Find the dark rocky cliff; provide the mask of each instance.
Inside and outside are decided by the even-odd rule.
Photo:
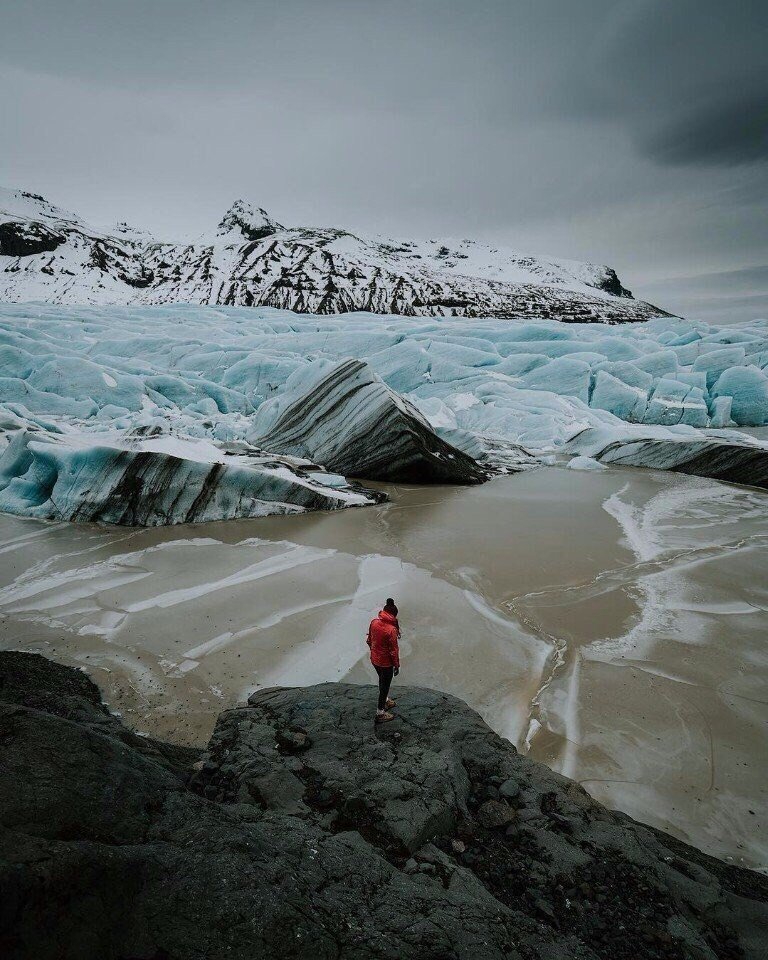
[[[4,958],[67,960],[216,960],[220,958],[520,958],[530,960],[763,958],[768,909],[768,880],[726,865],[592,801],[578,785],[521,756],[465,705],[446,694],[399,686],[400,720],[374,729],[371,688],[342,684],[260,691],[245,706],[222,713],[206,753],[161,744],[128,732],[102,705],[99,691],[84,675],[31,654],[0,653],[0,953]]]

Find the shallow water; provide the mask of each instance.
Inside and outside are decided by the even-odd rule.
[[[520,749],[578,780],[597,798],[719,855],[764,869],[767,863],[765,773],[768,756],[768,585],[768,493],[673,474],[617,468],[592,473],[548,467],[470,488],[387,487],[392,503],[344,512],[144,530],[44,523],[0,516],[0,646],[39,651],[87,668],[112,706],[139,730],[185,742],[205,742],[218,712],[260,686],[342,680],[372,682],[364,639],[368,621],[386,595],[395,596],[401,608],[403,681],[447,690],[465,699]]]

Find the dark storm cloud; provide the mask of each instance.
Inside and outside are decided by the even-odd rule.
[[[561,91],[561,101],[570,109],[609,116],[630,115],[642,118],[655,115],[662,119],[680,109],[768,90],[765,35],[768,28],[768,7],[763,0],[671,0],[634,0],[614,4],[601,22],[594,21],[593,43],[586,49],[571,51],[571,57],[589,56],[589,68],[574,72],[571,83]]]
[[[648,154],[661,162],[676,164],[712,164],[728,166],[757,161],[768,162],[768,92],[764,95],[717,104],[707,104],[693,115],[673,122],[647,146]]]
[[[661,163],[730,165],[765,160],[768,154],[768,5],[764,0],[733,0],[727,3],[707,3],[700,0],[651,1],[642,3],[619,4],[615,18],[609,20],[595,48],[595,67],[562,92],[558,101],[563,109],[623,124],[631,132],[640,152]]]
[[[533,252],[612,262],[638,294],[660,277],[729,271],[768,258],[764,109],[768,96],[765,44],[768,3],[741,0],[393,0],[0,0],[0,131],[0,182],[35,190],[98,221],[127,217],[168,237],[206,230],[235,196],[246,195],[287,223],[335,223],[362,231],[484,237]]]

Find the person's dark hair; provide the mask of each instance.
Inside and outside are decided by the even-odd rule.
[[[394,602],[393,598],[387,598],[384,610],[397,618],[398,613],[398,609]]]

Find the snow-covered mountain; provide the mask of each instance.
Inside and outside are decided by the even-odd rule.
[[[520,256],[511,250],[467,240],[396,240],[364,237],[334,228],[286,228],[274,220],[262,209],[240,200],[233,204],[214,230],[190,243],[164,243],[124,223],[101,229],[29,192],[0,190],[0,300],[8,302],[41,301],[66,304],[163,304],[176,302],[246,306],[271,306],[303,313],[333,314],[355,311],[420,316],[550,317],[567,321],[637,321],[664,314],[662,310],[631,297],[611,268],[572,261]]]

